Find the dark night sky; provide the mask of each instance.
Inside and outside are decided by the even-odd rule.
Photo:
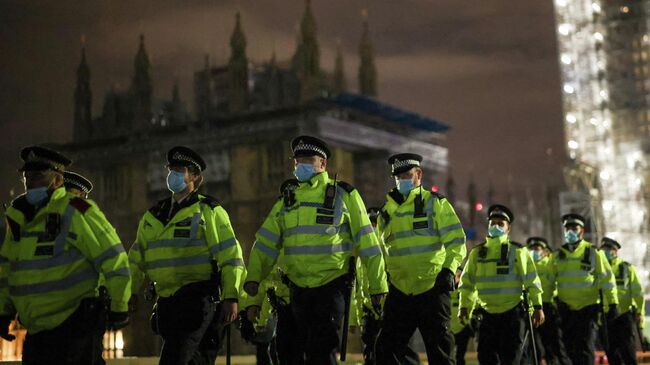
[[[463,194],[470,175],[474,176],[480,191],[486,191],[488,178],[501,185],[511,180],[518,191],[529,185],[537,190],[543,182],[560,183],[562,179],[560,165],[565,159],[552,1],[469,0],[312,0],[318,27],[322,67],[332,70],[337,39],[342,41],[349,87],[356,90],[357,46],[361,30],[361,9],[367,8],[377,56],[380,99],[443,121],[454,128],[448,137],[453,175],[460,184],[457,194]],[[225,63],[229,51],[228,40],[234,24],[234,13],[240,9],[248,42],[248,55],[254,61],[268,60],[275,46],[279,60],[290,58],[295,48],[295,29],[302,15],[304,4],[303,0],[184,0],[38,1],[4,0],[0,2],[0,129],[4,136],[0,148],[4,161],[0,166],[0,200],[7,201],[9,187],[19,187],[15,169],[19,164],[17,154],[22,145],[46,142],[65,142],[71,140],[74,75],[79,60],[80,36],[85,33],[92,80],[95,115],[101,110],[104,93],[112,86],[124,89],[129,86],[139,33],[144,33],[151,61],[156,97],[169,98],[174,78],[179,80],[182,97],[190,107],[193,99],[191,82],[193,71],[202,67],[204,53],[209,52],[217,64]]]

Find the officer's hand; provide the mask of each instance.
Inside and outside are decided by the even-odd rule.
[[[259,288],[259,284],[256,282],[246,282],[244,285],[244,290],[248,295],[252,296],[256,296],[258,293]]]
[[[609,309],[607,313],[607,321],[609,322],[613,321],[617,318],[619,314],[618,312],[617,305],[615,304],[611,304],[610,306],[609,304]]]
[[[247,308],[246,315],[247,315],[247,319],[252,322],[256,322],[259,318],[260,314],[260,307],[255,305]]]
[[[0,316],[0,338],[2,338],[8,341],[13,341],[15,338],[15,336],[9,333],[9,329],[11,322],[14,318],[9,316]]]
[[[129,319],[128,312],[118,312],[110,311],[107,316],[107,320],[106,325],[107,329],[111,330],[115,330],[120,329],[126,327],[129,323]]]
[[[435,281],[434,287],[440,290],[449,292],[454,290],[455,282],[455,276],[453,272],[447,268],[443,268],[438,274]]]
[[[137,311],[138,305],[138,296],[134,294],[135,295],[132,295],[128,302],[128,311],[132,313]]]
[[[229,323],[235,321],[237,317],[238,311],[238,305],[237,301],[230,299],[225,299],[222,303],[222,308],[221,313],[222,319],[225,323]]]
[[[469,313],[467,308],[460,308],[459,314],[458,316],[460,320],[460,322],[464,325],[468,323],[469,317]]]
[[[540,308],[536,308],[533,313],[532,318],[532,320],[534,327],[538,327],[542,325],[543,324],[545,320],[545,316],[543,310]]]

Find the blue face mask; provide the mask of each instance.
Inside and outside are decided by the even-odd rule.
[[[174,193],[179,193],[186,189],[187,185],[185,181],[185,174],[177,171],[171,170],[167,177],[167,183],[168,189]]]
[[[542,259],[543,258],[541,253],[540,251],[532,250],[531,249],[530,253],[534,261],[538,261]]]
[[[37,187],[39,188],[28,189],[26,192],[26,198],[29,203],[34,206],[39,205],[48,198],[48,187]]]
[[[506,232],[505,233],[505,228],[497,225],[490,225],[488,229],[488,233],[490,237],[499,237],[503,236]]]
[[[579,241],[581,239],[580,238],[577,232],[572,230],[567,230],[565,233],[565,239],[566,243],[573,244]]]
[[[312,164],[302,163],[298,163],[295,168],[294,172],[294,176],[301,182],[304,182],[310,180],[316,173],[313,165]]]
[[[614,257],[611,250],[604,250],[604,253],[606,257],[609,260],[607,261],[611,261]]]
[[[396,186],[399,192],[403,195],[408,195],[413,188],[414,188],[414,184],[412,179],[398,179],[396,183]]]

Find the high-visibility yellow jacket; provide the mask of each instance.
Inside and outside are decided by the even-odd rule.
[[[47,203],[38,210],[28,203],[23,195],[14,200],[6,213],[7,233],[0,251],[0,315],[18,315],[22,324],[32,333],[55,328],[71,315],[78,307],[82,299],[98,297],[99,273],[105,277],[103,283],[112,299],[111,311],[126,312],[131,292],[128,259],[121,242],[115,230],[94,202],[66,193],[65,188],[61,187],[53,191]]]
[[[390,283],[403,293],[416,295],[427,291],[433,287],[438,274],[443,267],[454,273],[466,255],[465,234],[458,217],[448,200],[440,195],[432,193],[421,187],[412,190],[406,197],[394,189],[387,195],[387,200],[378,219],[378,234],[383,238],[388,254],[386,260]]]
[[[281,268],[282,265],[278,264],[276,269],[271,271],[267,277],[260,282],[257,296],[250,296],[242,290],[240,294],[240,301],[242,308],[247,308],[251,306],[258,306],[262,308],[265,308],[269,302],[267,293],[269,289],[273,288],[276,296],[287,304],[290,304],[290,292],[288,286],[282,282],[282,278],[281,276],[284,271]],[[279,261],[282,261],[281,257]]]
[[[316,175],[306,182],[301,182],[294,192],[292,200],[278,199],[256,235],[256,239],[251,252],[247,269],[247,282],[261,282],[275,265],[279,253],[283,251],[286,273],[291,281],[301,287],[319,287],[345,274],[348,270],[349,259],[354,251],[359,256],[367,271],[371,294],[387,293],[386,275],[384,269],[384,261],[378,241],[366,212],[365,206],[357,190],[345,182],[331,180],[326,171]],[[333,194],[332,209],[328,208],[325,197],[329,186]]]
[[[550,256],[547,256],[537,261],[534,262],[537,272],[541,282],[543,292],[542,295],[542,302],[547,303],[553,302],[554,296],[558,294],[555,289],[555,285],[553,281],[553,276]]]
[[[129,251],[133,280],[133,291],[138,292],[146,275],[154,282],[157,295],[168,298],[185,285],[195,282],[210,280],[213,269],[212,263],[216,261],[221,272],[222,299],[231,299],[238,300],[241,283],[244,273],[242,250],[233,230],[228,214],[215,199],[194,192],[181,203],[181,208],[173,216],[169,216],[172,200],[168,198],[161,201],[144,214],[139,224],[135,242]]]
[[[513,308],[523,301],[523,290],[527,290],[529,294],[529,299],[533,306],[542,306],[542,287],[532,258],[526,248],[517,243],[510,241],[507,235],[493,238],[489,236],[484,243],[472,249],[462,275],[459,288],[460,294],[460,308],[471,308],[477,295],[484,309],[489,313],[503,313]]]
[[[593,247],[591,243],[581,240],[573,251],[569,251],[567,243],[551,255],[552,281],[556,285],[559,300],[567,304],[571,310],[579,310],[587,306],[599,303],[599,290],[603,290],[603,296],[609,304],[618,304],[615,279],[610,266],[603,252]]]
[[[618,309],[621,314],[634,310],[644,318],[645,314],[645,304],[643,290],[636,268],[631,264],[618,257],[616,257],[609,261],[616,281],[617,293],[619,304]],[[609,303],[605,300],[607,305]]]

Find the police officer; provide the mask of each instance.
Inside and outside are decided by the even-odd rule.
[[[616,281],[620,312],[619,316],[608,323],[609,347],[606,351],[609,363],[614,365],[625,364],[637,364],[636,353],[636,341],[637,323],[642,329],[645,305],[642,287],[635,267],[631,264],[618,257],[618,252],[621,248],[620,242],[605,236],[601,242],[601,248],[611,266]]]
[[[387,289],[384,261],[378,241],[367,215],[365,206],[357,190],[347,183],[330,178],[326,170],[330,151],[325,141],[309,136],[299,136],[291,142],[295,167],[294,174],[300,182],[299,186],[276,202],[258,232],[251,253],[247,269],[248,275],[244,289],[250,295],[257,295],[259,284],[272,270],[282,250],[286,269],[286,281],[289,285],[292,311],[299,326],[299,334],[305,341],[306,364],[336,364],[335,352],[339,344],[338,330],[343,316],[349,281],[349,268],[353,251],[357,254],[366,268],[372,302],[378,305]]]
[[[187,147],[177,146],[167,152],[168,171],[167,184],[172,196],[160,201],[146,212],[140,221],[135,242],[130,250],[129,255],[133,272],[133,289],[135,293],[139,290],[146,275],[155,285],[155,291],[159,297],[156,304],[152,325],[164,341],[159,364],[188,364],[190,360],[214,363],[219,345],[216,327],[219,322],[228,323],[236,319],[239,290],[244,270],[241,248],[236,238],[228,215],[216,199],[197,192],[202,182],[206,164],[199,154]],[[216,310],[221,290],[221,311]]]
[[[64,171],[64,186],[67,192],[71,193],[76,196],[84,199],[88,199],[88,197],[93,188],[93,185],[90,180],[79,174],[71,171]]]
[[[101,364],[101,341],[106,325],[110,328],[122,328],[128,324],[127,309],[131,282],[127,257],[116,233],[94,202],[68,194],[63,186],[65,169],[71,164],[71,160],[56,151],[38,146],[23,148],[20,154],[24,164],[20,170],[23,174],[26,192],[14,200],[6,214],[8,231],[0,252],[0,337],[11,339],[7,332],[8,325],[17,314],[21,323],[27,330],[23,351],[23,364]],[[98,283],[100,273],[105,277],[104,283],[112,299],[110,310],[106,315],[102,301],[98,296]]]
[[[560,319],[556,304],[554,303],[555,293],[555,286],[552,280],[552,270],[550,256],[549,257],[550,250],[547,240],[542,237],[531,237],[527,239],[527,246],[534,261],[537,272],[541,282],[543,291],[542,295],[543,309],[545,316],[545,322],[535,331],[540,335],[535,337],[538,342],[542,346],[538,346],[538,355],[542,358],[542,352],[547,364],[552,365],[558,364],[563,365],[569,365],[571,364],[566,352],[562,338],[562,333],[560,327]]]
[[[388,161],[397,186],[389,192],[378,222],[378,232],[383,239],[388,251],[387,264],[390,286],[383,313],[383,325],[376,343],[377,364],[404,364],[405,350],[414,331],[418,329],[422,335],[430,364],[453,364],[453,335],[449,329],[450,313],[450,293],[454,288],[454,274],[466,254],[465,235],[457,215],[448,200],[440,195],[422,187],[423,171],[421,167],[422,156],[410,153],[392,155]]]
[[[522,245],[510,240],[509,235],[514,217],[513,213],[505,206],[497,204],[488,208],[488,234],[486,240],[471,251],[461,279],[460,288],[460,303],[459,318],[465,323],[469,318],[469,312],[476,295],[485,311],[481,325],[478,346],[478,359],[481,364],[519,364],[525,344],[524,339],[531,335],[528,331],[528,310],[522,301],[524,300],[523,291],[528,292],[528,298],[533,305],[533,324],[536,328],[544,322],[544,313],[542,309],[541,284],[532,259],[526,248]]]
[[[617,316],[617,307],[618,301],[615,284],[615,280],[608,262],[603,252],[593,247],[591,243],[583,239],[585,219],[580,215],[571,213],[563,216],[562,220],[565,232],[565,244],[551,255],[552,277],[551,281],[555,283],[558,293],[558,305],[564,342],[570,359],[573,364],[590,364],[595,362],[594,356],[597,322],[599,310],[599,290],[603,295],[609,304],[608,316],[612,319]]]
[[[469,310],[469,317],[472,319],[463,324],[457,314],[459,309],[460,304],[459,300],[460,294],[458,288],[451,293],[451,318],[450,327],[451,331],[454,336],[456,365],[466,365],[465,356],[470,339],[475,336],[480,321],[474,310],[474,305]],[[458,267],[454,281],[458,284],[463,270],[462,266]]]

